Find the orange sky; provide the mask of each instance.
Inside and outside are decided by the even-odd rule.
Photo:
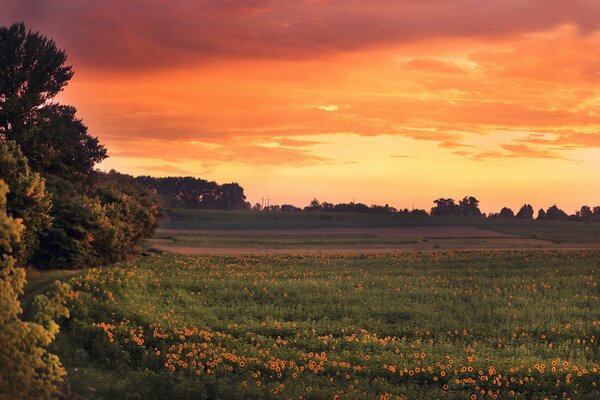
[[[0,0],[0,24],[23,20],[30,27],[51,36],[66,50],[77,74],[59,100],[76,106],[90,131],[108,147],[111,157],[100,166],[134,174],[167,175],[191,175],[221,182],[239,181],[252,203],[267,195],[273,203],[307,204],[313,197],[332,202],[388,203],[394,206],[431,208],[433,198],[476,195],[485,211],[495,211],[506,205],[517,209],[526,201],[538,208],[556,203],[571,212],[583,204],[600,205],[600,1],[518,0],[491,1],[475,0],[305,0],[105,1],[77,0]]]

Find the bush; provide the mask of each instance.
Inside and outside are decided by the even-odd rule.
[[[32,172],[25,157],[17,144],[13,141],[0,141],[0,176],[11,189],[7,196],[6,210],[11,217],[21,219],[25,227],[21,237],[21,241],[15,250],[16,261],[22,265],[28,263],[39,244],[40,237],[51,225],[52,218],[50,214],[52,205],[50,196],[45,189],[45,180],[37,173]]]
[[[68,310],[65,305],[70,288],[65,283],[55,282],[55,290],[48,296],[39,294],[34,301],[34,322],[26,322],[21,319],[22,309],[18,298],[22,293],[26,282],[24,269],[15,266],[14,252],[18,246],[23,226],[20,221],[12,218],[6,212],[6,193],[8,189],[5,183],[0,179],[0,349],[0,399],[32,398],[47,399],[55,396],[59,384],[65,374],[57,356],[49,353],[46,348],[54,339],[58,331],[58,325],[54,322],[54,318],[68,315]]]

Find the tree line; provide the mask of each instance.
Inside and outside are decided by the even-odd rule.
[[[135,179],[158,196],[163,206],[169,208],[214,209],[223,209],[242,210],[250,208],[250,203],[247,202],[243,187],[236,183],[219,184],[215,182],[189,176],[185,177],[166,177],[160,178],[148,176],[140,176]]]
[[[335,204],[314,199],[305,207],[299,207],[289,204],[263,206],[257,202],[251,209],[255,211],[274,212],[322,212],[345,213],[388,214],[423,216],[433,216],[476,217],[489,218],[553,220],[595,222],[600,222],[600,206],[593,207],[583,206],[576,212],[569,214],[555,205],[551,206],[547,210],[539,209],[536,216],[533,206],[525,203],[516,213],[508,207],[504,207],[497,213],[484,214],[479,207],[479,200],[472,196],[466,196],[457,202],[452,198],[439,198],[433,201],[434,205],[429,211],[422,209],[397,209],[387,204],[383,205],[374,204],[369,206],[363,203],[341,203]]]
[[[31,322],[23,320],[19,298],[23,293],[26,278],[24,266],[31,265],[40,268],[79,268],[97,266],[125,259],[157,227],[161,213],[158,197],[133,177],[113,171],[107,173],[96,170],[95,166],[107,157],[107,150],[96,138],[90,135],[73,106],[57,103],[55,97],[67,84],[73,75],[72,67],[66,63],[66,54],[56,46],[54,41],[37,32],[28,31],[22,22],[0,28],[0,287],[0,398],[52,398],[65,372],[56,357],[45,350],[58,331],[54,318],[68,315],[65,303],[69,293],[68,285],[56,282],[54,291],[35,297]]]

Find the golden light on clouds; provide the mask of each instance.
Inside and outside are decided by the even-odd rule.
[[[1,22],[19,19],[55,38],[69,54],[77,74],[60,99],[77,107],[86,125],[109,147],[111,157],[102,166],[135,174],[168,175],[193,175],[217,181],[240,181],[252,202],[264,195],[279,203],[305,204],[314,197],[333,202],[354,200],[369,203],[386,203],[398,207],[430,207],[434,197],[476,195],[487,212],[528,202],[543,208],[555,202],[569,210],[600,199],[600,39],[599,6],[587,1],[477,2],[467,0],[396,2],[287,1],[201,2],[205,7],[182,1],[163,14],[152,4],[139,13],[115,2],[112,6],[125,20],[109,20],[114,29],[109,32],[99,16],[86,25],[62,25],[55,22],[59,16],[65,23],[90,9],[92,3],[59,1],[58,11],[32,12],[35,1],[12,2]]]

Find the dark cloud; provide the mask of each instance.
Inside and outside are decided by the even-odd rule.
[[[335,0],[331,1],[289,0],[175,0],[169,1],[147,0],[108,0],[100,2],[93,0],[0,0],[0,24],[8,24],[17,20],[25,21],[33,29],[40,30],[56,39],[78,65],[91,65],[96,68],[121,70],[142,69],[146,70],[207,62],[224,57],[277,58],[302,58],[393,43],[401,44],[423,39],[461,37],[491,39],[527,32],[546,30],[561,24],[573,24],[583,34],[600,28],[600,2],[592,0],[516,0],[494,1],[470,0]]]

